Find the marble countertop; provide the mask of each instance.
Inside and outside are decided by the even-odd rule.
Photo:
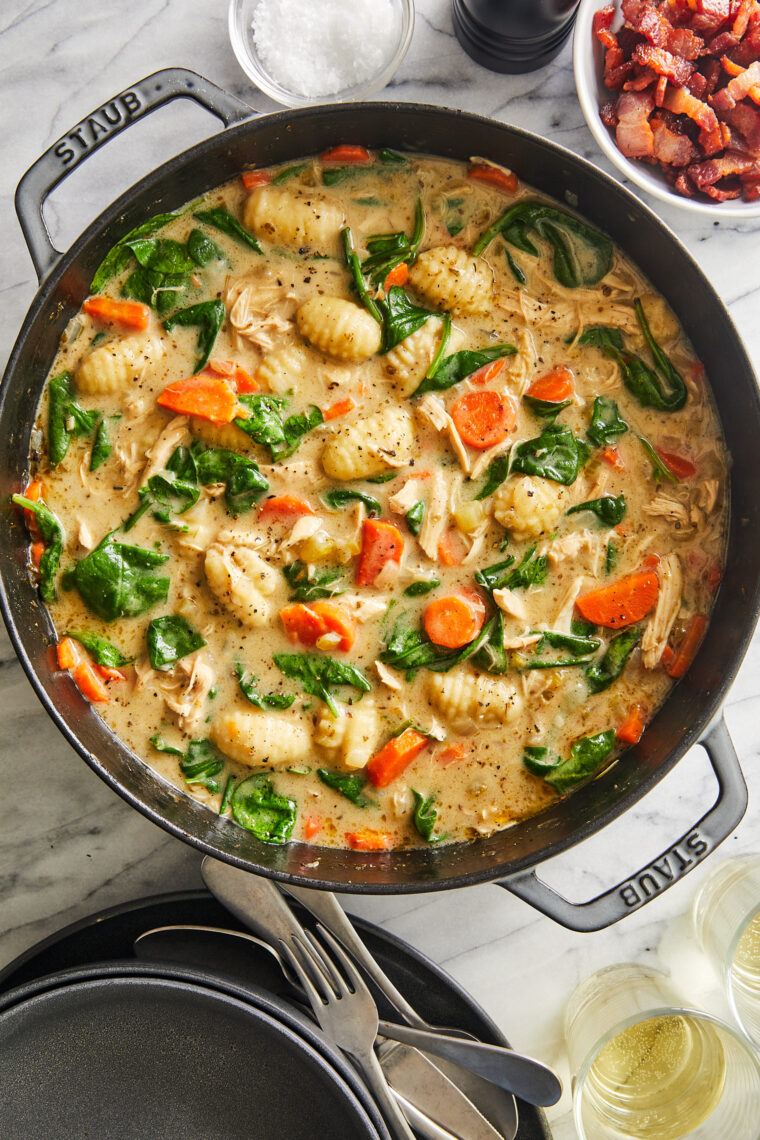
[[[738,830],[712,858],[667,892],[608,931],[586,936],[566,931],[494,885],[423,896],[351,898],[350,908],[403,937],[445,967],[478,998],[515,1045],[566,1072],[562,1038],[562,1011],[573,986],[596,968],[619,961],[662,962],[712,1002],[709,977],[690,943],[684,915],[700,882],[723,857],[755,847],[755,814],[760,792],[755,716],[760,712],[760,640],[756,637],[728,700],[725,714],[749,784],[750,808]],[[39,705],[3,633],[0,645],[0,752],[5,810],[0,839],[0,965],[55,929],[106,906],[140,896],[199,885],[199,855],[138,815],[98,780],[64,742]],[[240,72],[227,39],[225,3],[189,4],[184,0],[135,0],[126,19],[120,0],[83,5],[71,0],[5,0],[0,17],[0,136],[4,139],[0,194],[3,241],[0,251],[0,358],[5,362],[37,284],[13,211],[13,192],[20,175],[53,140],[110,96],[157,68],[179,64],[195,69],[262,110],[271,106]],[[569,44],[549,67],[525,76],[498,76],[481,69],[464,54],[453,36],[449,0],[418,0],[413,46],[385,96],[462,108],[538,132],[607,168],[584,122],[574,91]],[[695,748],[643,801],[611,827],[541,869],[547,880],[575,900],[587,899],[655,857],[702,815],[715,798],[715,781],[702,751]],[[58,247],[63,249],[117,194],[167,157],[218,129],[217,122],[184,100],[140,123],[97,154],[54,193],[45,212]],[[651,201],[653,207],[684,241],[724,299],[756,364],[760,368],[760,222],[712,222]],[[558,1140],[573,1140],[567,1095],[549,1114]]]

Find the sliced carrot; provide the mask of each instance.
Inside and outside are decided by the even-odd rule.
[[[86,299],[82,307],[87,314],[101,321],[115,323],[138,330],[143,330],[148,327],[150,320],[150,307],[139,302],[114,299],[103,296],[94,296]]]
[[[442,535],[437,548],[437,557],[443,566],[453,566],[461,564],[468,551],[467,547],[460,533],[455,528],[450,528]]]
[[[65,637],[57,644],[57,655],[58,665],[60,669],[67,670],[72,669],[82,662],[85,657],[85,654],[79,643],[73,638]]]
[[[404,539],[397,527],[390,523],[375,519],[366,519],[363,524],[362,547],[357,570],[357,584],[361,586],[373,585],[385,566],[390,563],[400,563],[404,547]]]
[[[276,516],[281,519],[290,519],[307,516],[315,516],[316,513],[308,501],[291,495],[286,494],[272,497],[263,502],[259,510],[259,517]]]
[[[683,677],[694,659],[707,627],[707,619],[701,615],[694,615],[691,620],[670,664],[665,669],[671,677],[677,679]]]
[[[93,663],[87,660],[75,666],[71,671],[73,679],[83,696],[92,702],[101,703],[107,703],[111,698],[106,684],[98,674]]]
[[[656,574],[650,571],[630,574],[608,585],[583,595],[576,600],[576,606],[584,619],[596,625],[601,625],[607,628],[621,628],[632,624],[640,620],[650,612],[656,603],[659,590],[659,582]]]
[[[482,366],[466,378],[471,382],[480,385],[484,385],[494,380],[501,372],[505,365],[505,359],[502,357]]]
[[[93,666],[98,675],[107,683],[118,682],[126,682],[127,676],[123,670],[113,667],[98,665]]]
[[[332,632],[340,635],[341,640],[334,648],[340,651],[346,651],[350,650],[354,642],[356,634],[356,621],[345,607],[338,603],[325,600],[312,603],[311,608],[324,624],[326,632]]]
[[[244,394],[258,391],[259,385],[253,377],[235,362],[230,360],[221,361],[217,360],[210,360],[201,374],[223,376],[231,381],[239,394]]]
[[[365,770],[370,781],[377,787],[384,787],[394,781],[429,744],[430,739],[411,727],[405,730],[398,736],[391,739],[368,763]]]
[[[438,764],[443,767],[447,767],[452,764],[465,760],[472,750],[469,747],[460,741],[437,754],[435,758]]]
[[[29,500],[33,502],[38,502],[42,500],[44,492],[44,488],[41,480],[35,480],[30,482],[24,492],[24,496]],[[27,529],[32,537],[36,539],[40,539],[40,532],[34,512],[28,509],[24,509],[24,518]]]
[[[323,411],[323,417],[326,422],[347,414],[355,408],[355,402],[351,397],[348,397],[335,403]]]
[[[321,158],[323,162],[332,162],[344,164],[366,164],[372,162],[372,157],[369,151],[361,145],[342,144],[326,150],[322,153]]]
[[[517,176],[513,173],[498,167],[487,164],[477,164],[470,166],[468,172],[468,178],[483,182],[510,193],[515,193],[519,185]]]
[[[706,577],[706,582],[711,592],[715,592],[722,581],[723,573],[722,566],[718,563],[713,563],[707,572]]]
[[[42,558],[46,548],[45,542],[41,540],[32,543],[30,549],[30,556],[33,567],[37,570],[39,570]]]
[[[473,598],[458,593],[434,599],[426,608],[423,622],[425,631],[430,640],[436,644],[447,648],[460,648],[474,640],[482,629],[485,618],[485,605],[477,595]]]
[[[689,479],[696,475],[698,470],[697,466],[685,457],[656,447],[657,454],[668,469],[679,479]]]
[[[490,389],[477,392],[467,392],[458,399],[450,409],[450,413],[459,434],[464,443],[479,450],[485,450],[503,441],[514,427],[517,419],[517,407],[515,401],[510,397]]]
[[[625,466],[620,456],[616,446],[607,446],[601,453],[601,458],[611,466],[620,470],[624,470]]]
[[[250,191],[261,186],[269,184],[272,180],[272,175],[270,172],[261,170],[244,171],[241,175],[241,181],[245,190]]]
[[[559,366],[535,379],[528,389],[526,394],[532,398],[553,403],[563,401],[572,397],[574,393],[574,374],[570,368],[563,366]]]
[[[170,384],[156,400],[159,405],[179,414],[194,415],[215,423],[230,423],[238,413],[236,391],[225,378],[202,373]]]
[[[366,829],[362,829],[358,831],[346,833],[345,837],[350,849],[361,851],[381,851],[391,849],[394,845],[393,837],[390,833]]]
[[[616,734],[617,739],[629,744],[637,744],[643,733],[646,722],[646,710],[639,704],[633,706],[617,729]]]
[[[660,563],[661,559],[659,555],[655,553],[650,553],[643,558],[641,562],[640,571],[652,571],[656,570]]]
[[[406,262],[402,262],[391,270],[387,275],[384,282],[384,291],[387,293],[392,286],[403,286],[407,283],[409,276],[409,270]]]
[[[663,651],[660,662],[667,672],[675,657],[675,653],[670,645],[666,645]]]
[[[279,614],[286,634],[293,643],[299,642],[304,645],[309,646],[315,645],[318,639],[327,632],[327,627],[322,617],[304,603],[294,603],[283,608]]]
[[[323,825],[322,820],[317,817],[312,816],[305,819],[303,829],[305,841],[312,840],[322,829]]]

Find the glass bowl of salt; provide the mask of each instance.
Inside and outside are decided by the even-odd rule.
[[[407,52],[414,29],[414,0],[229,0],[229,36],[238,62],[255,86],[274,100],[290,108],[365,98],[383,88],[391,79]]]

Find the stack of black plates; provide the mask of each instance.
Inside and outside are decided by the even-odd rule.
[[[388,1140],[388,1133],[369,1094],[348,1063],[289,1000],[287,987],[274,960],[233,940],[214,943],[213,960],[203,962],[202,943],[188,941],[187,964],[138,961],[131,955],[135,937],[157,925],[188,924],[241,928],[234,918],[204,891],[146,899],[93,916],[34,947],[0,972],[0,1136],[22,1140],[67,1140],[77,1138],[139,1140],[320,1140],[331,1135],[346,1140]],[[470,1031],[486,1041],[505,1043],[497,1028],[469,996],[431,962],[381,930],[356,919],[362,937],[391,978],[427,1019]],[[521,1104],[518,1140],[546,1140],[550,1135],[541,1112]]]

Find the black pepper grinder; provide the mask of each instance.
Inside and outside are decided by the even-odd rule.
[[[579,0],[453,0],[453,19],[456,36],[462,46],[475,61],[493,71],[504,73],[524,73],[543,67],[557,55],[571,32]]]

